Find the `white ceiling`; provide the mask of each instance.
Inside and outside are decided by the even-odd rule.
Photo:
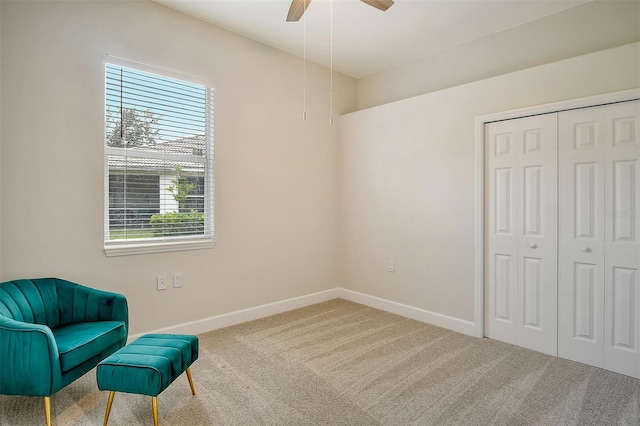
[[[285,22],[291,0],[152,0],[158,3],[239,34],[303,58],[305,26],[306,30],[306,56],[308,60],[329,67],[333,49],[333,69],[353,77],[360,78],[409,63],[450,48],[586,3],[591,0],[395,0],[395,4],[384,13],[358,0],[313,0],[300,22]]]

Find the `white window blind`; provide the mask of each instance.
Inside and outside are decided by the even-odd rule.
[[[115,64],[106,63],[105,138],[105,251],[108,255],[199,248],[197,243],[212,242],[214,238],[213,155],[213,88]]]

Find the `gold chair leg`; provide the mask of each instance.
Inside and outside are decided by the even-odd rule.
[[[46,396],[44,398],[44,408],[45,416],[46,426],[50,426],[52,425],[51,416],[51,406],[50,397]]]
[[[103,426],[107,426],[113,401],[115,395],[115,391],[110,391],[104,419]]]
[[[157,397],[152,397],[152,408],[153,414],[154,426],[158,426],[158,408]]]
[[[196,395],[195,387],[194,386],[191,373],[189,368],[187,368],[186,371],[187,377],[191,388],[192,394],[192,395]]]

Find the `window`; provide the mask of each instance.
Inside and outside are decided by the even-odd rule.
[[[214,239],[213,198],[213,89],[202,85],[111,63],[106,63],[105,138],[105,254],[110,255],[132,254],[211,247]]]

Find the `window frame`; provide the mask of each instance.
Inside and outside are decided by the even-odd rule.
[[[107,257],[115,256],[170,252],[213,248],[215,244],[215,181],[214,158],[214,107],[215,91],[214,84],[189,76],[164,69],[108,55],[105,55],[103,63],[104,69],[103,81],[105,85],[105,95],[103,99],[103,136],[104,162],[103,166],[104,180],[104,205],[103,234],[104,252]],[[189,236],[119,240],[108,240],[109,219],[109,210],[110,196],[109,187],[109,155],[124,155],[126,150],[127,157],[153,158],[161,157],[165,160],[185,161],[185,156],[177,154],[154,152],[137,153],[131,148],[109,147],[106,142],[107,133],[107,87],[106,82],[107,68],[109,64],[183,81],[203,86],[206,90],[205,141],[205,156],[198,158],[196,162],[204,162],[204,200],[205,212],[204,235],[195,235]]]

